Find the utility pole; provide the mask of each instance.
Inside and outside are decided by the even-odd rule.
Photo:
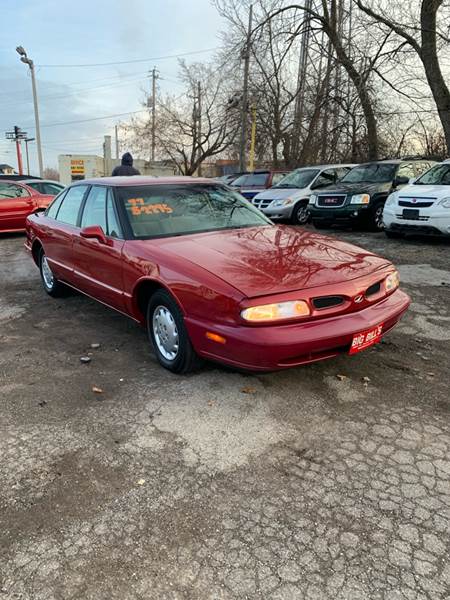
[[[202,149],[201,146],[202,124],[202,114],[201,83],[202,82],[198,81],[197,88],[198,99],[197,100],[197,113],[198,125],[197,129],[198,141],[198,145],[199,159],[201,156]],[[202,165],[200,160],[197,171],[197,173],[200,178],[202,175]]]
[[[118,131],[118,127],[116,123],[115,128],[115,157],[118,161],[119,157],[119,146]]]
[[[249,12],[249,17],[247,34],[245,46],[242,55],[244,59],[244,70],[241,113],[241,132],[240,141],[239,164],[239,171],[246,171],[246,150],[247,140],[248,118],[248,84],[250,55],[250,48],[252,28],[253,5],[250,5]]]
[[[250,172],[254,170],[254,159],[255,155],[256,137],[256,119],[257,113],[256,104],[252,102],[251,109],[251,115],[252,119],[251,130],[251,140],[250,151],[249,168]]]
[[[27,136],[24,140],[26,149],[26,153],[27,169],[27,175],[30,175],[29,160],[28,143],[33,141],[36,139],[34,138],[27,138]]]
[[[39,173],[40,177],[43,177],[43,163],[41,142],[40,127],[38,104],[36,84],[35,75],[34,65],[33,61],[27,55],[26,51],[22,46],[18,46],[16,50],[20,56],[20,60],[24,63],[28,65],[30,70],[32,83],[33,100],[34,106],[35,124],[37,148],[39,169]]]
[[[151,157],[151,161],[154,162],[155,160],[156,135],[156,87],[157,71],[155,66],[152,70],[152,105],[151,103],[152,109],[152,136]]]
[[[20,144],[21,140],[25,140],[27,137],[27,133],[22,131],[16,124],[13,131],[8,132],[7,131],[5,135],[7,139],[15,141],[16,147],[18,170],[20,175],[23,175],[23,170],[21,150],[21,146]]]

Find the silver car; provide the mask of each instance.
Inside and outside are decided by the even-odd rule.
[[[343,177],[355,164],[340,164],[336,165],[322,165],[295,169],[274,186],[256,195],[252,201],[253,205],[261,210],[265,215],[274,220],[289,220],[295,224],[305,224],[309,218],[308,203],[311,193],[315,190],[333,185]]]

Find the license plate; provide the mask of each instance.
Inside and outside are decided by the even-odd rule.
[[[378,326],[370,330],[356,334],[353,338],[349,354],[353,354],[363,350],[375,344],[380,341],[383,325],[378,325]]]
[[[403,212],[403,218],[415,220],[419,218],[420,212],[418,209],[404,209]]]

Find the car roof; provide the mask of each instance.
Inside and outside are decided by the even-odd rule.
[[[32,183],[50,183],[60,185],[64,187],[65,187],[64,184],[63,184],[59,181],[47,179],[41,179],[37,180],[33,178],[29,178],[31,179],[23,180],[23,183],[27,183],[25,184]]]
[[[310,165],[296,168],[295,170],[306,169],[318,169],[320,170],[329,168],[348,167],[354,167],[359,165],[359,163],[337,163],[335,164],[330,164]]]
[[[198,183],[221,184],[213,179],[185,176],[172,176],[168,177],[146,176],[134,176],[117,176],[111,177],[93,178],[81,180],[72,183],[72,185],[100,185],[106,185],[114,187],[131,186],[154,185],[187,184],[191,184],[192,185]]]

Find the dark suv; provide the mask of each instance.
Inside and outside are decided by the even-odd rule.
[[[371,230],[378,231],[383,230],[383,212],[384,204],[389,194],[407,184],[413,179],[419,176],[433,165],[433,160],[387,160],[365,163],[355,167],[344,176],[337,186],[330,187],[310,196],[309,206],[312,222],[317,228],[325,228],[338,223],[345,223],[368,226]]]

